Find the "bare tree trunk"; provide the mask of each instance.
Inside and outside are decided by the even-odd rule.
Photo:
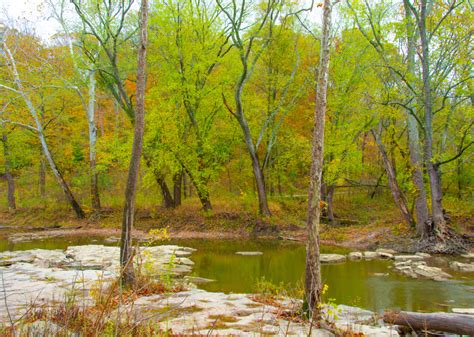
[[[199,184],[199,183],[191,172],[186,166],[182,165],[184,171],[187,175],[189,178],[191,182],[189,192],[189,197],[191,197],[192,193],[191,183],[195,188],[202,206],[203,211],[208,211],[212,210],[212,205],[210,200],[209,193],[206,186],[205,185],[203,189],[203,186]]]
[[[416,228],[417,234],[423,238],[427,236],[430,230],[429,217],[429,209],[428,209],[426,193],[423,180],[422,162],[418,126],[416,119],[412,114],[415,112],[415,108],[413,104],[409,107],[413,110],[410,111],[406,109],[407,120],[408,138],[410,161],[412,168],[412,178],[416,191],[415,201],[416,223]],[[413,17],[409,5],[404,1],[405,10],[407,37],[407,71],[415,77],[415,57],[416,49],[415,32],[416,30],[413,23]]]
[[[337,224],[336,223],[334,213],[333,197],[334,197],[335,186],[334,185],[330,185],[327,189],[327,196],[328,218],[328,222],[333,225]]]
[[[182,182],[183,169],[180,172],[176,173],[173,177],[173,191],[174,207],[176,207],[181,206]]]
[[[188,181],[186,173],[184,171],[183,176],[183,195],[184,199],[188,198]]]
[[[320,224],[320,204],[322,176],[324,153],[324,134],[327,99],[327,91],[329,71],[330,46],[329,42],[331,25],[331,17],[332,5],[330,0],[324,0],[321,39],[321,45],[319,69],[317,81],[313,136],[312,145],[312,162],[310,172],[310,180],[308,198],[307,233],[305,282],[305,297],[312,315],[312,320],[319,320],[321,316],[320,308],[322,284],[321,279],[319,226]]]
[[[264,177],[256,150],[253,142],[251,136],[250,130],[247,122],[245,118],[241,114],[237,114],[239,122],[242,128],[246,145],[251,159],[256,188],[257,193],[258,197],[259,209],[259,213],[262,215],[267,216],[271,215],[270,208],[269,210],[268,204]],[[236,101],[241,101],[240,95],[235,95],[237,96]],[[239,105],[241,109],[241,104],[238,104],[237,112],[239,109]]]
[[[418,24],[421,46],[422,77],[423,81],[423,93],[425,120],[425,160],[429,177],[431,193],[432,214],[433,222],[433,229],[435,233],[440,239],[444,239],[447,230],[442,207],[442,193],[440,183],[439,171],[433,160],[433,140],[432,117],[432,102],[430,76],[430,66],[429,44],[426,25],[427,13],[427,0],[421,0],[421,9],[419,15]]]
[[[414,225],[414,220],[411,214],[407,205],[406,199],[398,184],[395,171],[388,156],[384,146],[380,138],[381,128],[381,124],[379,128],[380,129],[378,134],[373,130],[371,130],[373,136],[379,149],[387,176],[389,184],[395,203],[399,209],[406,223],[410,226]]]
[[[75,198],[67,183],[58,168],[51,154],[47,145],[46,140],[42,131],[42,130],[38,131],[39,136],[42,146],[45,157],[49,164],[52,171],[58,182],[58,183],[65,194],[66,198],[76,214],[76,218],[82,219],[86,217],[84,212]]]
[[[5,176],[7,183],[7,193],[8,207],[9,211],[16,211],[15,190],[15,186],[13,177],[11,171],[11,167],[9,147],[7,134],[4,129],[2,132],[2,139],[4,156],[4,160]]]
[[[40,196],[43,200],[46,196],[46,187],[45,189],[46,181],[46,165],[44,157],[42,150],[40,156],[39,175],[39,188]]]
[[[98,185],[98,173],[96,167],[96,150],[97,130],[94,119],[95,117],[95,90],[96,84],[95,77],[95,73],[92,69],[89,73],[89,101],[87,111],[88,122],[89,128],[89,148],[90,170],[90,191],[92,207],[95,212],[99,212],[101,207],[100,205],[100,201]]]
[[[125,194],[125,203],[123,215],[120,252],[120,263],[122,270],[122,281],[124,286],[130,286],[134,284],[135,280],[135,276],[133,267],[132,230],[134,223],[135,201],[140,165],[141,154],[143,145],[145,102],[146,76],[145,72],[146,64],[147,29],[148,23],[148,0],[141,0],[140,25],[140,40],[138,54],[138,63],[136,93],[136,104],[134,124],[134,138],[128,176]]]

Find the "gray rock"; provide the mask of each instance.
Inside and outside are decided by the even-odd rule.
[[[398,252],[392,249],[382,248],[380,248],[375,250],[377,251],[375,252],[380,253],[385,253],[394,255]]]
[[[394,255],[390,253],[386,252],[377,252],[377,253],[380,258],[387,259],[393,259],[393,257]]]
[[[463,272],[474,272],[474,263],[464,263],[456,261],[454,261],[449,264],[452,269]]]
[[[419,256],[423,258],[430,258],[431,256],[430,254],[421,252],[418,252],[414,255]]]
[[[357,260],[362,259],[363,256],[361,252],[352,252],[348,254],[349,259],[353,260]]]
[[[424,257],[417,255],[395,255],[394,258],[395,261],[401,261],[408,260],[415,261],[419,261],[424,259]]]
[[[263,255],[263,252],[255,251],[238,251],[240,252],[236,252],[235,254],[245,256],[258,256]]]
[[[414,271],[416,274],[426,278],[438,281],[447,280],[445,279],[451,278],[451,275],[443,271],[441,268],[429,266],[421,264],[419,264],[415,266]]]
[[[378,253],[377,252],[369,251],[364,251],[364,253],[363,254],[365,259],[373,259],[378,257]]]
[[[321,254],[320,257],[320,262],[323,263],[335,263],[342,262],[346,261],[346,256],[339,254]]]

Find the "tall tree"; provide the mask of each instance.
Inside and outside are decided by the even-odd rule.
[[[148,36],[147,30],[148,28],[148,0],[142,0],[140,11],[140,33],[138,55],[137,84],[136,87],[136,104],[134,126],[134,137],[127,182],[125,194],[125,204],[123,214],[120,254],[120,262],[123,269],[123,280],[125,285],[131,285],[134,281],[132,238],[131,232],[134,224],[135,202],[143,143],[144,127],[145,105],[146,75],[146,52]]]
[[[54,17],[61,26],[63,31],[75,71],[78,78],[70,80],[69,78],[64,79],[67,86],[75,90],[80,97],[85,113],[87,119],[89,142],[90,193],[91,205],[95,213],[100,211],[99,177],[97,167],[97,155],[96,151],[97,137],[97,130],[95,118],[96,94],[96,70],[97,54],[90,53],[88,58],[77,55],[73,43],[73,38],[71,35],[71,28],[65,17],[66,4],[65,0],[61,0],[58,2],[53,0],[49,0],[48,4],[52,11]],[[84,94],[81,86],[86,87],[87,94]]]
[[[312,147],[312,159],[310,173],[310,179],[308,195],[308,209],[306,225],[307,234],[306,257],[305,286],[305,294],[308,305],[312,315],[312,320],[319,320],[321,315],[321,289],[322,291],[320,260],[320,240],[319,236],[321,191],[324,151],[324,135],[327,101],[327,93],[329,69],[330,53],[331,16],[333,4],[330,0],[325,0],[323,4],[322,30],[320,40],[321,46],[317,80]]]
[[[271,41],[274,27],[280,15],[282,0],[268,0],[264,2],[263,12],[252,29],[247,31],[244,29],[247,25],[248,15],[251,10],[251,4],[244,1],[239,5],[236,0],[232,0],[229,4],[224,4],[219,0],[216,2],[224,14],[230,25],[232,43],[237,50],[240,63],[240,73],[234,88],[233,101],[234,99],[234,108],[229,104],[223,94],[224,102],[228,110],[237,121],[243,133],[244,139],[251,161],[257,190],[260,214],[265,215],[271,215],[268,203],[263,171],[257,151],[256,143],[252,135],[243,101],[243,92],[255,68],[256,64]],[[260,45],[257,42],[258,38],[263,41]]]
[[[17,67],[17,63],[7,43],[7,36],[4,36],[2,42],[2,54],[7,61],[7,64],[12,77],[12,81],[13,85],[11,86],[0,83],[0,88],[2,88],[20,96],[26,105],[30,114],[34,122],[34,126],[13,121],[8,122],[19,125],[27,129],[35,132],[40,142],[43,153],[58,183],[65,195],[67,200],[76,214],[77,218],[81,219],[85,217],[85,214],[72,192],[70,188],[58,167],[54,159],[47,142],[44,131],[44,126],[37,111],[37,109],[30,96],[30,94],[23,84]]]

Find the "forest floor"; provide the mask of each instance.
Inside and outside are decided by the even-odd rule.
[[[146,238],[149,229],[167,228],[172,239],[204,238],[231,239],[266,238],[305,241],[305,203],[301,201],[280,201],[271,203],[273,216],[263,218],[243,207],[238,208],[225,202],[215,202],[213,212],[203,213],[195,200],[185,200],[184,204],[176,209],[166,209],[162,207],[138,207],[135,232],[136,238]],[[407,249],[414,240],[414,231],[402,222],[400,215],[387,199],[374,201],[362,199],[349,202],[341,199],[337,204],[336,214],[338,223],[334,225],[326,224],[321,225],[321,240],[323,244],[337,245],[357,249],[371,249],[387,246],[402,251]],[[13,233],[34,237],[69,236],[120,236],[121,207],[103,208],[99,216],[89,212],[87,219],[79,220],[74,217],[71,211],[65,208],[50,208],[55,206],[18,209],[14,214],[0,209],[0,234]],[[459,233],[474,238],[474,206],[470,202],[448,201],[444,203],[447,207],[451,227]]]

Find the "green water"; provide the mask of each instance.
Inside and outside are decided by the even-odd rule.
[[[455,276],[454,280],[439,282],[429,280],[411,279],[390,271],[391,262],[384,260],[360,261],[349,261],[345,263],[322,265],[322,279],[329,287],[327,297],[335,299],[335,303],[357,306],[378,312],[387,309],[399,309],[413,311],[446,311],[453,307],[474,307],[474,274],[457,274],[446,268],[449,260],[445,258],[433,258],[428,264],[442,267]],[[195,263],[192,275],[213,279],[217,282],[200,285],[204,290],[240,293],[254,292],[257,281],[263,277],[275,284],[283,284],[288,289],[302,289],[305,255],[305,247],[297,243],[284,241],[220,240],[197,239],[193,240],[177,240],[170,243],[199,249],[190,257]],[[21,250],[37,248],[50,249],[63,249],[70,245],[91,244],[104,244],[103,239],[86,237],[55,238],[12,244],[5,240],[0,240],[0,250]],[[322,247],[322,253],[349,253],[346,249],[335,247]],[[260,251],[264,254],[260,256],[245,256],[235,255],[236,251]]]

